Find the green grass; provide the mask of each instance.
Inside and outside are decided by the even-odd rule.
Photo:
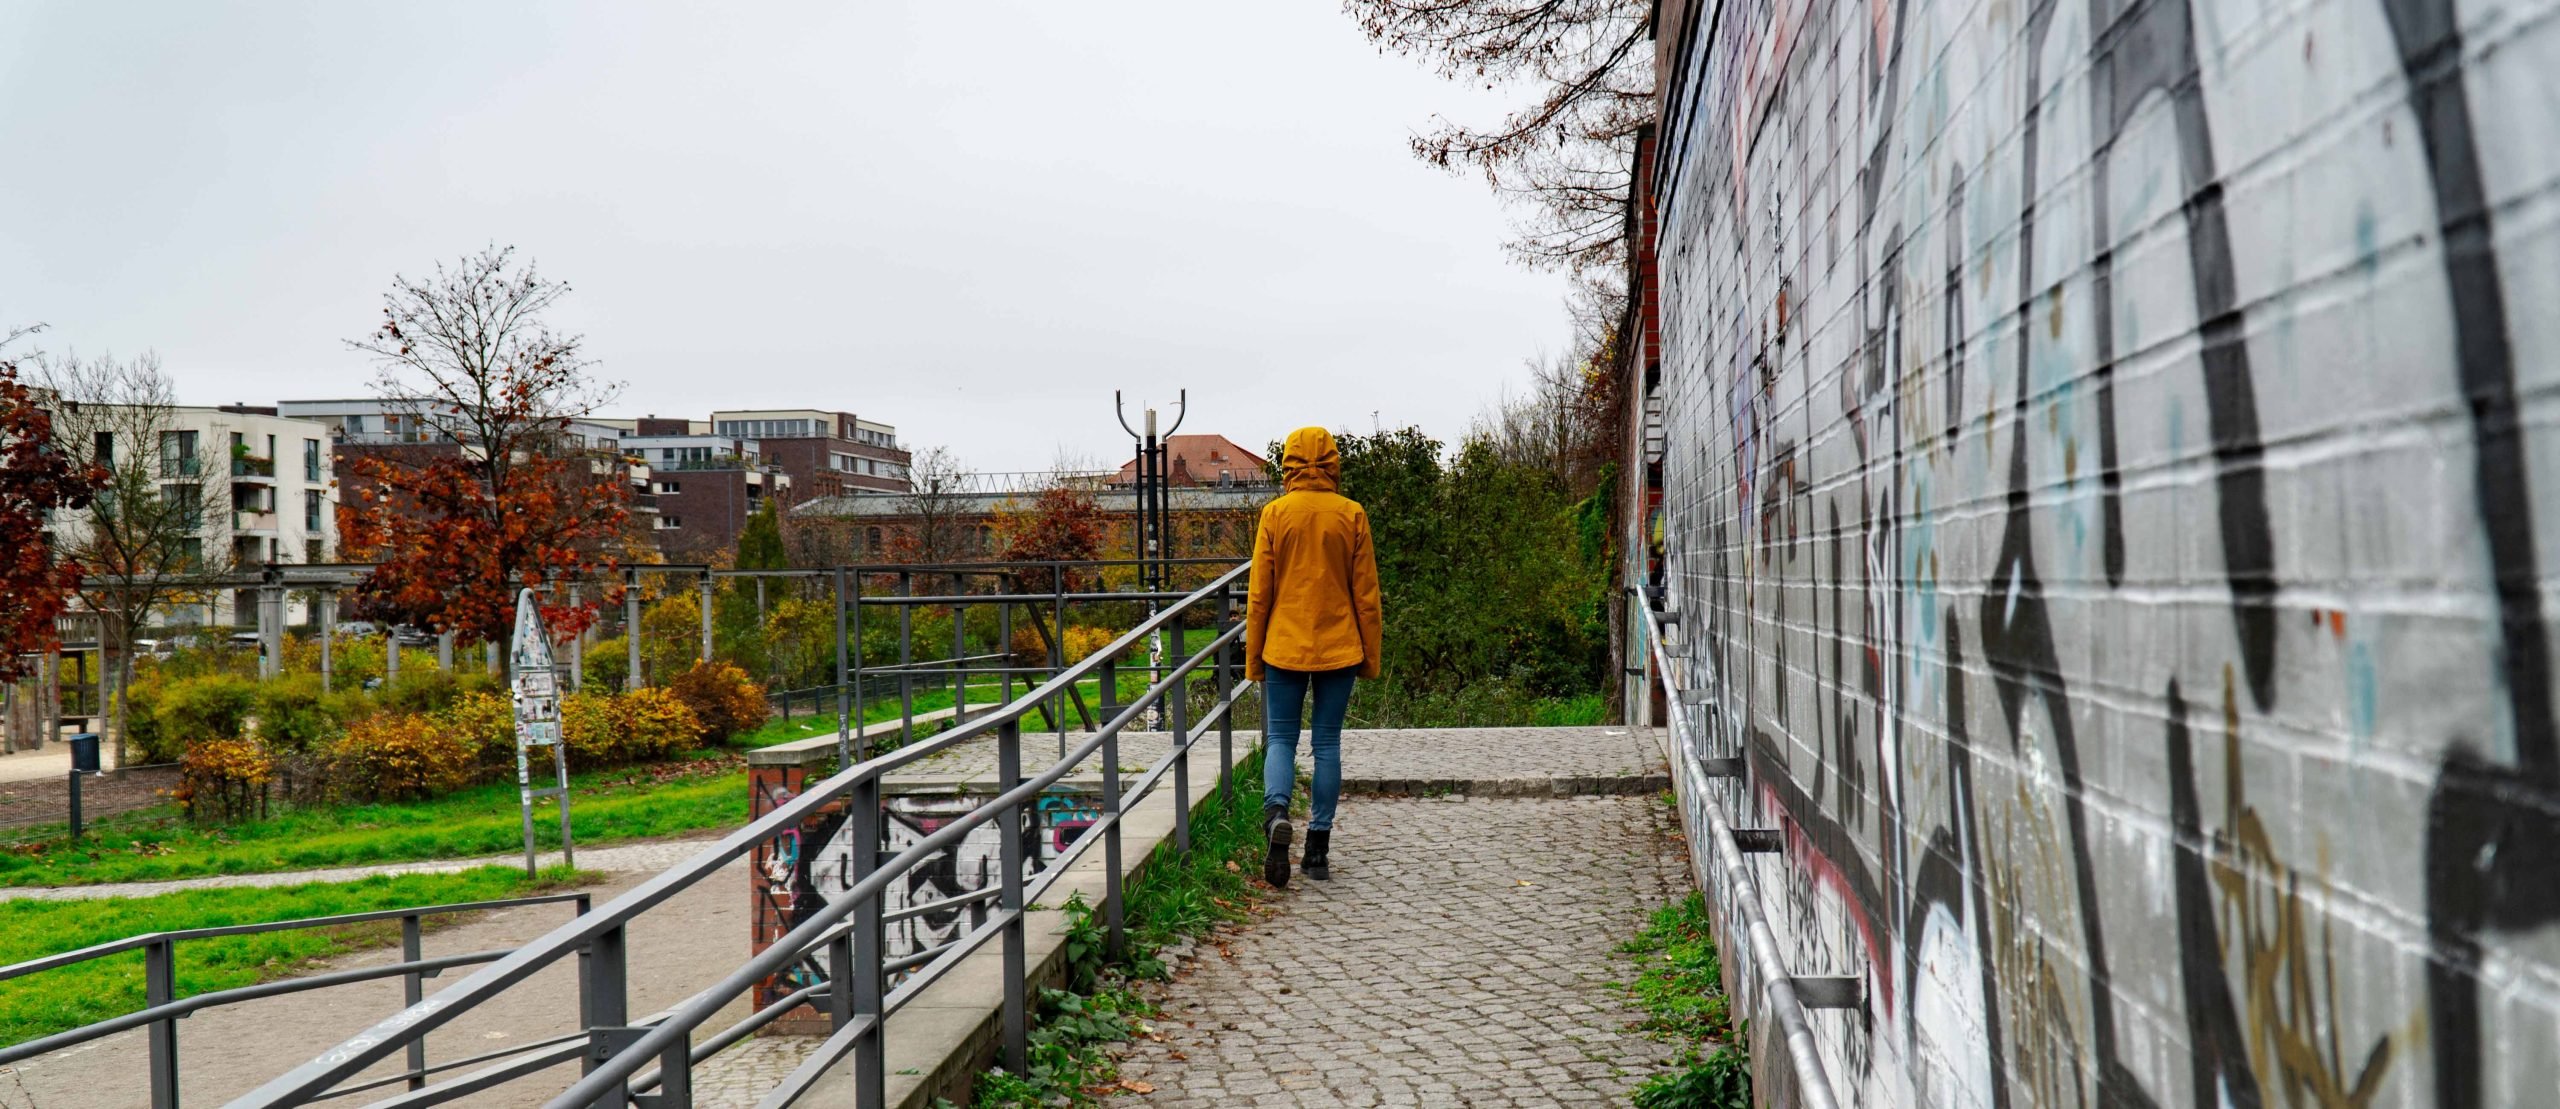
[[[412,906],[516,897],[559,888],[578,875],[554,868],[536,881],[517,868],[486,867],[454,874],[382,876],[349,883],[315,883],[285,887],[200,889],[149,897],[59,901],[16,900],[0,902],[0,964],[14,963],[148,932],[305,918]],[[143,953],[137,950],[0,982],[0,1043],[13,1044],[144,1008]],[[176,946],[176,985],[180,997],[249,985],[301,972],[313,961],[397,940],[397,920],[370,924],[190,940]],[[564,903],[556,914],[566,920],[572,908]]]
[[[1746,1040],[1731,1023],[1720,975],[1720,961],[1703,895],[1694,891],[1681,900],[1656,911],[1640,934],[1618,947],[1640,967],[1634,981],[1611,984],[1627,992],[1644,1014],[1637,1027],[1651,1036],[1685,1045],[1676,1071],[1654,1076],[1632,1095],[1637,1109],[1748,1109],[1752,1103]]]
[[[838,716],[831,709],[819,715],[797,715],[787,722],[776,716],[758,729],[735,738],[732,743],[740,747],[755,748],[836,733]],[[864,695],[875,700],[864,712],[865,723],[876,724],[901,720],[904,711],[895,696],[895,679],[866,678]],[[978,708],[1003,704],[1001,683],[991,678],[971,681],[969,704]],[[913,696],[913,711],[918,714],[949,708],[953,702],[951,689],[918,689]],[[1142,675],[1123,675],[1119,682],[1122,704],[1141,693],[1147,687]],[[1089,711],[1098,708],[1099,681],[1087,681],[1077,684]],[[1064,710],[1071,725],[1081,728],[1081,723],[1070,700]],[[1015,683],[1014,693],[1017,698],[1038,683]],[[919,731],[930,735],[939,725],[919,725]],[[891,691],[886,701],[877,700],[881,688]]]
[[[171,824],[93,835],[76,844],[51,840],[42,850],[0,855],[0,886],[79,885],[505,854],[522,851],[522,828],[515,785],[493,782],[418,803],[328,806],[288,811],[270,818],[224,826]],[[733,755],[604,771],[573,777],[573,832],[581,845],[669,836],[742,824],[749,804],[746,777]],[[537,840],[556,850],[558,815],[547,807],[536,815]]]

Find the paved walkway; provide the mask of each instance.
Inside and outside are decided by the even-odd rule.
[[[1331,883],[1294,879],[1272,919],[1225,937],[1161,993],[1163,1042],[1138,1043],[1123,1061],[1123,1077],[1153,1086],[1149,1107],[1278,1106],[1514,1106],[1618,1103],[1643,1079],[1666,1068],[1674,1049],[1626,1030],[1638,1015],[1608,982],[1632,977],[1632,965],[1614,949],[1687,884],[1666,809],[1650,797],[1349,798],[1337,821]],[[1558,753],[1556,780],[1605,755],[1604,735],[1587,735]],[[1442,736],[1465,748],[1468,735],[1405,733],[1393,761],[1426,756]],[[1503,768],[1535,772],[1536,761],[1523,755]],[[1477,733],[1478,741],[1525,737]]]
[[[1131,1105],[1536,1105],[1613,1101],[1666,1064],[1671,1049],[1625,1031],[1635,1015],[1605,982],[1629,977],[1631,966],[1613,950],[1686,883],[1667,813],[1655,798],[1663,768],[1647,737],[1626,728],[1356,731],[1345,734],[1346,798],[1337,826],[1333,883],[1293,882],[1268,920],[1205,943],[1161,994],[1165,1040],[1133,1046],[1124,1073],[1157,1089]],[[193,1103],[217,1103],[346,1035],[350,1018],[398,1008],[396,981],[211,1010],[183,1023],[181,1057]],[[746,874],[742,863],[645,916],[633,930],[633,1012],[650,1012],[732,968],[746,951]],[[0,1072],[0,1107],[131,1103],[141,1045],[128,1034]],[[551,989],[521,991],[433,1036],[432,1055],[444,1059],[568,1030],[575,1020],[568,968],[553,967]],[[817,1040],[758,1036],[713,1059],[696,1076],[702,1106],[750,1105]],[[268,885],[513,862],[501,857],[54,890],[0,891],[0,896],[129,896],[204,885]],[[493,913],[435,934],[429,953],[509,947],[547,931],[565,910],[547,907]],[[696,840],[581,850],[582,866],[616,873],[596,890],[601,901],[700,848]],[[909,773],[948,778],[984,773],[992,763],[991,740],[929,760]],[[525,1082],[483,1095],[474,1105],[539,1104],[550,1084]],[[1135,769],[1164,751],[1162,736],[1128,737],[1122,762]],[[1038,767],[1054,736],[1026,736],[1026,769]],[[388,960],[379,950],[335,960],[322,970]]]

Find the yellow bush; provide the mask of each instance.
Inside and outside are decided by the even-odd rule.
[[[1071,665],[1082,661],[1095,652],[1107,646],[1117,637],[1118,633],[1104,628],[1081,626],[1070,626],[1064,636],[1067,661]]]
[[[668,690],[655,687],[614,695],[575,693],[563,699],[561,709],[563,738],[570,748],[573,767],[595,767],[658,757],[697,746],[702,732],[701,721],[684,702]]]
[[[357,721],[332,743],[327,754],[333,785],[344,794],[359,800],[388,801],[419,799],[460,787],[471,780],[473,768],[472,747],[450,723],[429,716],[383,714]]]
[[[668,689],[700,721],[700,740],[718,742],[759,727],[771,713],[762,686],[750,679],[744,670],[729,662],[699,662],[675,678]]]
[[[613,700],[617,722],[624,732],[625,759],[633,760],[655,758],[696,747],[705,731],[702,721],[682,699],[668,690],[652,687],[618,695]]]
[[[465,748],[476,765],[486,771],[511,767],[514,760],[515,736],[514,708],[511,697],[477,690],[458,695],[453,703],[434,716]]]
[[[265,788],[274,777],[277,764],[263,744],[244,738],[211,738],[189,744],[180,758],[181,782],[173,797],[191,817],[233,820],[253,815],[263,799]]]

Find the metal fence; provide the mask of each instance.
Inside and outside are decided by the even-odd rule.
[[[145,1009],[0,1049],[0,1067],[132,1029],[146,1029],[150,1104],[156,1109],[174,1109],[179,1103],[178,1020],[213,1007],[391,977],[403,978],[406,1001],[415,1006],[422,999],[424,979],[449,969],[493,962],[509,954],[505,948],[427,958],[422,951],[424,919],[433,916],[571,901],[581,915],[590,909],[589,894],[571,893],[376,911],[286,921],[148,933],[0,968],[2,982],[137,950],[144,954]],[[402,927],[401,962],[336,971],[181,997],[176,992],[179,943],[190,940],[353,925],[397,919]],[[346,1096],[402,1083],[412,1090],[424,1088],[432,1074],[583,1038],[572,1035],[431,1064],[423,1037],[404,1044],[407,1067],[402,1072],[331,1091],[326,1097]],[[578,967],[582,982],[590,972],[583,953]]]
[[[1234,763],[1231,712],[1238,693],[1239,589],[1247,568],[1238,564],[1163,608],[1081,662],[1063,667],[1024,694],[935,736],[848,766],[676,867],[490,963],[470,977],[361,1031],[231,1103],[240,1107],[300,1105],[353,1091],[346,1083],[476,1007],[523,986],[540,970],[570,957],[581,959],[580,1031],[474,1071],[418,1087],[380,1104],[407,1107],[452,1102],[575,1061],[583,1073],[547,1103],[557,1107],[691,1106],[694,1067],[801,1005],[818,1006],[833,1031],[761,1105],[792,1105],[848,1057],[855,1104],[869,1109],[885,1103],[884,1034],[890,1017],[991,939],[1001,944],[1003,966],[1001,1063],[1018,1074],[1028,1067],[1025,910],[1098,843],[1105,855],[1102,915],[1111,948],[1124,948],[1122,824],[1151,791],[1170,780],[1175,814],[1173,849],[1188,852],[1192,791],[1188,757],[1193,744],[1217,735],[1223,793]],[[766,843],[795,833],[805,819],[836,802],[847,802],[853,837],[848,888],[717,982],[669,1010],[637,1019],[629,1012],[627,930],[633,921]],[[938,947],[893,960],[884,958],[884,893],[902,876],[990,822],[1003,843],[997,909],[980,924]],[[996,740],[1000,793],[893,855],[881,855],[882,782],[889,772],[989,735]],[[1042,793],[1099,754],[1101,816],[1035,882],[1026,872],[1021,830]],[[1100,683],[1100,727],[1035,774],[1022,771],[1023,722],[1088,679]],[[1200,650],[1149,669],[1152,682],[1126,705],[1117,702],[1119,656],[1186,619],[1214,612],[1216,633]],[[1118,747],[1123,730],[1159,707],[1171,724],[1171,751],[1132,781],[1122,781]],[[724,1028],[707,1027],[723,1007],[778,974],[805,970],[807,983]],[[1190,686],[1205,676],[1212,701],[1195,713]],[[894,604],[951,603],[951,598],[906,596]],[[900,916],[943,908],[929,905],[901,911]]]
[[[1748,762],[1743,751],[1692,758],[1689,753],[1709,751],[1690,718],[1689,677],[1677,663],[1712,666],[1705,653],[1674,651],[1692,645],[1679,613],[1659,609],[1660,600],[1647,588],[1637,587],[1642,617],[1636,630],[1664,685],[1675,777],[1707,822],[1703,843],[1708,855],[1706,888],[1724,932],[1741,931],[1749,981],[1759,992],[1756,1017],[1779,1030],[1795,1086],[1792,1104],[1808,1109],[1835,1109],[1838,1103],[1807,1019],[1808,1008],[1861,1008],[1863,982],[1856,978],[1793,975],[1785,968],[1781,949],[1769,924],[1760,887],[1746,856],[1780,852],[1784,840],[1776,828],[1736,828],[1722,806],[1703,793],[1707,781],[1724,780],[1736,783],[1735,797],[1747,796]],[[1678,639],[1666,639],[1665,627],[1682,630]]]

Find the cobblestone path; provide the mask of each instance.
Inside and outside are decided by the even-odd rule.
[[[1155,1087],[1152,1096],[1125,1100],[1157,1109],[1221,1106],[1515,1106],[1625,1103],[1628,1090],[1668,1065],[1673,1049],[1627,1030],[1638,1014],[1609,982],[1632,978],[1633,963],[1614,949],[1637,931],[1648,913],[1688,887],[1666,809],[1650,796],[1538,798],[1449,796],[1438,798],[1346,798],[1337,822],[1331,883],[1294,879],[1275,916],[1204,949],[1161,995],[1163,1041],[1138,1044],[1123,1061],[1123,1076]]]

